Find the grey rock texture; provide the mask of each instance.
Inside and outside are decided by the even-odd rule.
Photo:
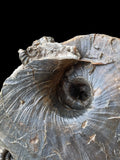
[[[99,34],[92,34],[88,35],[77,36],[67,41],[59,43],[55,42],[53,38],[49,37],[44,37],[38,40],[34,41],[32,45],[25,50],[20,49],[18,52],[22,64],[6,79],[0,93],[0,159],[29,160],[109,160],[120,160],[120,39],[117,38]]]

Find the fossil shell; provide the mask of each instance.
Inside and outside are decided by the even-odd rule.
[[[99,34],[92,34],[88,35],[78,36],[62,43],[56,43],[52,37],[44,37],[38,40],[34,41],[32,45],[25,50],[19,49],[19,57],[22,63],[5,81],[0,93],[0,136],[1,160],[4,149],[12,155],[9,159],[22,160],[100,160],[120,160],[120,39],[117,38]]]

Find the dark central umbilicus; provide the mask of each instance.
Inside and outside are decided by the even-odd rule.
[[[78,84],[80,83],[76,84],[74,84],[74,83],[70,85],[69,90],[71,97],[72,97],[76,100],[80,100],[82,102],[87,100],[91,95],[91,90],[88,84],[85,84],[83,81],[82,83]]]

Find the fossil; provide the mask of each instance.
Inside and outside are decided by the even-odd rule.
[[[77,36],[67,41],[59,43],[55,42],[53,38],[49,37],[43,37],[38,40],[34,41],[32,45],[25,50],[21,49],[18,52],[22,64],[7,78],[3,84],[0,94],[0,160],[102,160],[120,160],[120,39],[106,35],[100,34],[92,34],[88,35]]]

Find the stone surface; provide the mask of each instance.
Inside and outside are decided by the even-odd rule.
[[[120,39],[117,38],[99,34],[89,34],[75,37],[65,42],[59,43],[54,42],[54,39],[50,37],[44,37],[38,40],[34,41],[32,45],[25,50],[19,49],[19,56],[22,63],[5,81],[1,90],[0,97],[0,157],[2,160],[2,155],[9,152],[11,156],[7,153],[6,158],[18,160],[98,160],[120,160]]]

